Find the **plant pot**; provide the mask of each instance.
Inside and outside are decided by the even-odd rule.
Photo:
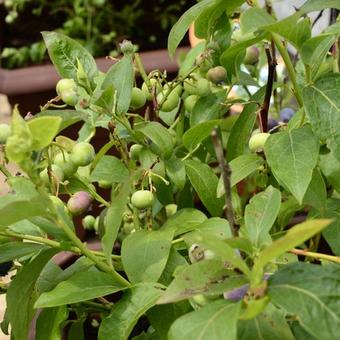
[[[13,70],[0,69],[0,93],[7,94],[10,104],[19,104],[20,108],[23,113],[30,112],[37,112],[40,105],[55,96],[55,85],[60,77],[55,70],[54,66],[50,64],[34,66]],[[139,53],[147,73],[157,68],[162,71],[166,70],[168,74],[175,73],[179,69],[175,58],[170,58],[166,49],[151,51]],[[110,59],[104,58],[95,59],[99,69],[105,72],[111,67],[114,62]],[[187,47],[178,48],[177,56],[188,51]]]

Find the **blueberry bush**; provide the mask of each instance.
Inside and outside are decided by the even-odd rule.
[[[335,22],[319,35],[313,36],[309,13],[330,8],[340,9],[339,0],[308,0],[290,16],[278,21],[268,0],[263,8],[254,1],[202,0],[185,12],[170,31],[168,45],[170,56],[174,53],[191,24],[195,22],[196,35],[205,40],[192,49],[181,62],[178,75],[171,77],[157,69],[147,75],[131,41],[124,41],[121,46],[123,57],[105,73],[99,71],[91,54],[77,42],[60,33],[42,32],[51,59],[62,79],[56,86],[56,95],[35,114],[22,118],[18,106],[13,109],[11,126],[0,125],[1,159],[0,170],[7,177],[10,193],[0,198],[0,250],[1,274],[12,273],[10,284],[1,283],[1,291],[6,294],[7,309],[1,328],[17,340],[27,339],[30,327],[35,327],[36,339],[60,339],[62,332],[70,339],[89,339],[84,325],[89,323],[96,328],[99,340],[148,339],[225,340],[248,339],[338,339],[340,332],[340,101],[339,46],[340,22]],[[76,222],[80,219],[84,228],[98,235],[102,250],[93,250],[76,235]],[[73,253],[77,259],[64,270],[54,263],[53,257],[63,251]],[[80,127],[77,140],[67,137],[62,131],[76,123]],[[92,143],[103,128],[109,137],[99,146]],[[16,175],[9,171],[9,163],[15,163],[20,170]]]

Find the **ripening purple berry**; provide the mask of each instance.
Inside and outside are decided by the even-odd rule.
[[[91,203],[92,199],[92,198],[87,192],[83,191],[78,191],[80,192],[76,192],[69,200],[68,199],[67,206],[72,215],[79,215],[86,211],[89,207]]]

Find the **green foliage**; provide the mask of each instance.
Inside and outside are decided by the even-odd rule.
[[[58,339],[64,326],[71,322],[68,339],[84,339],[84,321],[92,319],[92,325],[99,327],[98,339],[219,339],[335,339],[340,332],[339,291],[340,238],[339,199],[340,190],[339,97],[340,86],[337,53],[329,55],[328,51],[340,34],[337,22],[319,36],[312,35],[311,24],[305,13],[339,5],[333,1],[309,0],[292,15],[279,21],[264,9],[255,5],[241,10],[240,27],[231,26],[242,1],[203,0],[186,12],[173,28],[169,38],[169,50],[173,53],[192,21],[197,20],[196,35],[207,40],[187,54],[180,67],[179,75],[170,80],[165,72],[156,70],[147,75],[132,43],[124,42],[122,58],[105,73],[98,71],[91,55],[77,42],[59,33],[44,33],[51,59],[64,79],[57,85],[58,101],[70,87],[77,97],[71,108],[56,107],[52,100],[27,122],[15,107],[1,150],[0,170],[7,178],[10,192],[0,198],[0,262],[16,271],[9,284],[0,286],[7,294],[7,311],[3,327],[10,325],[13,339],[27,339],[29,325],[37,309],[42,309],[36,324],[36,337]],[[271,41],[276,45],[276,58],[283,57],[285,72],[269,73],[266,84],[262,76],[271,48],[264,52],[262,44]],[[94,250],[74,233],[81,224],[100,239],[101,249]],[[81,257],[64,270],[50,260],[57,252],[67,251]],[[63,129],[81,121],[82,125],[75,140],[62,135]],[[284,39],[297,49],[296,64],[292,64]],[[10,174],[9,162],[14,162],[23,176]],[[142,88],[137,87],[135,67],[143,79]],[[211,77],[216,70],[223,70],[223,77]],[[252,60],[245,58],[247,51],[254,51]],[[291,120],[284,116],[288,109],[293,115]],[[269,129],[267,124],[280,117]]]

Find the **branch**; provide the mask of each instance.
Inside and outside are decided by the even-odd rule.
[[[225,216],[229,223],[231,231],[234,237],[238,237],[238,230],[233,213],[232,199],[231,192],[231,181],[230,183],[231,170],[228,163],[225,162],[225,158],[222,145],[218,135],[219,129],[217,127],[213,130],[211,135],[215,151],[216,157],[218,161],[221,171],[225,192],[225,204],[223,208]]]
[[[265,96],[264,101],[261,107],[259,114],[260,128],[261,132],[267,132],[268,130],[268,113],[270,105],[270,101],[272,92],[273,85],[275,74],[276,62],[275,57],[273,60],[270,50],[268,46],[266,46],[265,49],[266,54],[268,63],[268,75]]]
[[[296,255],[300,255],[308,257],[322,260],[326,260],[332,262],[340,264],[340,258],[339,256],[335,256],[324,254],[313,252],[306,251],[301,249],[293,249],[289,251],[289,252]]]
[[[293,91],[300,107],[304,106],[303,105],[303,101],[301,92],[299,86],[297,82],[295,70],[291,60],[288,52],[286,48],[282,42],[280,36],[272,32],[272,38],[284,61],[293,87]]]

